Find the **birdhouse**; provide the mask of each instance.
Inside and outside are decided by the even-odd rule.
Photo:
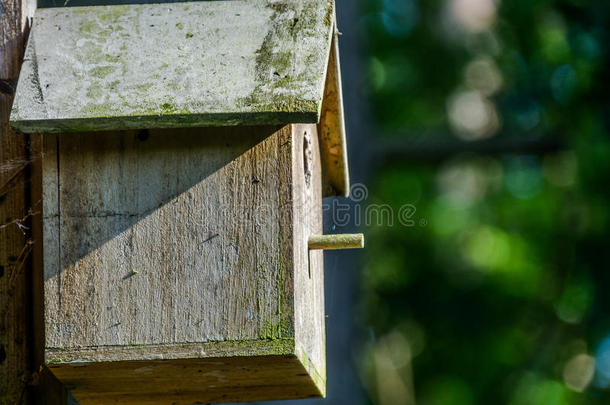
[[[238,0],[40,9],[35,14],[11,116],[11,124],[18,132],[42,134],[42,268],[44,328],[44,364],[82,404],[225,402],[316,397],[325,395],[325,325],[322,248],[361,247],[361,236],[332,237],[322,235],[322,196],[346,195],[349,189],[334,6],[331,0]]]

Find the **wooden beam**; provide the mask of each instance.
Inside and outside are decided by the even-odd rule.
[[[40,328],[41,323],[35,314],[40,298],[37,283],[35,260],[36,252],[41,249],[40,222],[41,197],[40,192],[40,137],[35,135],[26,136],[14,133],[9,126],[9,116],[19,73],[31,20],[36,6],[36,0],[4,0],[0,9],[0,37],[3,43],[0,49],[0,404],[41,405],[64,405],[68,403],[68,393],[49,372],[38,368],[42,361],[42,334]]]
[[[10,129],[8,123],[14,92],[22,60],[29,19],[34,12],[35,0],[3,0],[0,9],[0,36],[2,43],[0,50],[0,403],[7,404],[27,403],[30,398],[27,388],[32,379],[31,365],[32,359],[31,322],[29,310],[32,239],[30,229],[31,217],[28,211],[33,207],[29,190],[30,169],[29,165],[28,138],[14,134]]]

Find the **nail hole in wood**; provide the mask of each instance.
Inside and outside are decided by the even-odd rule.
[[[149,131],[146,129],[138,131],[137,135],[137,139],[140,141],[144,141],[148,140],[149,136]]]

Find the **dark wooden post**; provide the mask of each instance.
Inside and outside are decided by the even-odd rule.
[[[15,88],[22,60],[29,22],[35,8],[35,0],[3,0],[0,6],[0,170],[0,403],[5,404],[27,403],[29,399],[27,387],[32,381],[33,347],[32,321],[30,316],[31,278],[32,262],[31,213],[33,209],[30,188],[31,168],[28,163],[30,159],[28,146],[30,138],[16,135],[10,130],[8,123]]]
[[[36,8],[36,0],[3,0],[0,4],[0,232],[0,404],[31,404],[62,405],[68,403],[67,393],[48,371],[39,375],[42,356],[40,274],[41,268],[36,264],[40,257],[40,225],[41,197],[40,156],[41,138],[37,135],[16,134],[9,126],[9,118],[32,17]]]

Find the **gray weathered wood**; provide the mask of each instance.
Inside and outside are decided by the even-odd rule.
[[[267,124],[284,124],[298,122],[315,123],[319,120],[334,17],[334,1],[306,0],[235,0],[136,5],[54,8],[37,10],[12,112],[11,124],[23,132],[62,132],[71,131]]]
[[[321,232],[321,164],[316,125],[296,125],[283,127],[232,127],[107,133],[100,137],[90,133],[45,134],[43,169],[44,215],[44,252],[45,362],[61,380],[71,385],[75,398],[93,403],[105,400],[75,367],[86,366],[88,370],[106,369],[104,381],[114,381],[114,367],[134,360],[154,369],[156,362],[212,358],[239,359],[240,366],[253,370],[252,379],[230,397],[236,400],[293,398],[325,393],[323,274],[321,252],[308,252],[307,237]],[[204,373],[218,372],[213,361],[206,366],[197,363],[184,391],[173,392],[171,376],[164,377],[167,385],[154,388],[138,383],[139,391],[127,382],[111,394],[116,399],[165,391],[159,402],[170,398],[216,400],[219,392],[204,396],[210,380],[197,375],[196,369],[205,368]],[[275,356],[279,369],[286,367],[301,375],[297,390],[293,384],[282,385],[272,368],[260,366],[259,356]],[[307,130],[312,141],[312,169],[309,185],[305,184],[303,138]],[[278,385],[264,396],[260,388],[266,384]]]
[[[77,393],[80,405],[96,405],[119,404],[140,405],[163,404],[183,405],[248,401],[275,399],[291,399],[307,397],[317,397],[321,394],[312,383],[301,362],[293,355],[282,356],[228,357],[166,361],[161,360],[112,363],[101,363],[94,366],[90,364],[74,364],[52,369],[65,380],[71,381],[70,386],[80,386]]]
[[[296,353],[322,392],[325,393],[326,360],[325,345],[324,287],[323,258],[323,251],[309,252],[307,242],[310,235],[322,233],[322,202],[321,163],[319,138],[316,125],[293,125],[293,155],[291,183],[293,187],[291,209],[292,219],[283,221],[292,221],[294,264],[294,294]],[[305,175],[305,157],[311,159],[311,181],[307,183]],[[305,154],[304,139],[308,138],[311,154]]]

